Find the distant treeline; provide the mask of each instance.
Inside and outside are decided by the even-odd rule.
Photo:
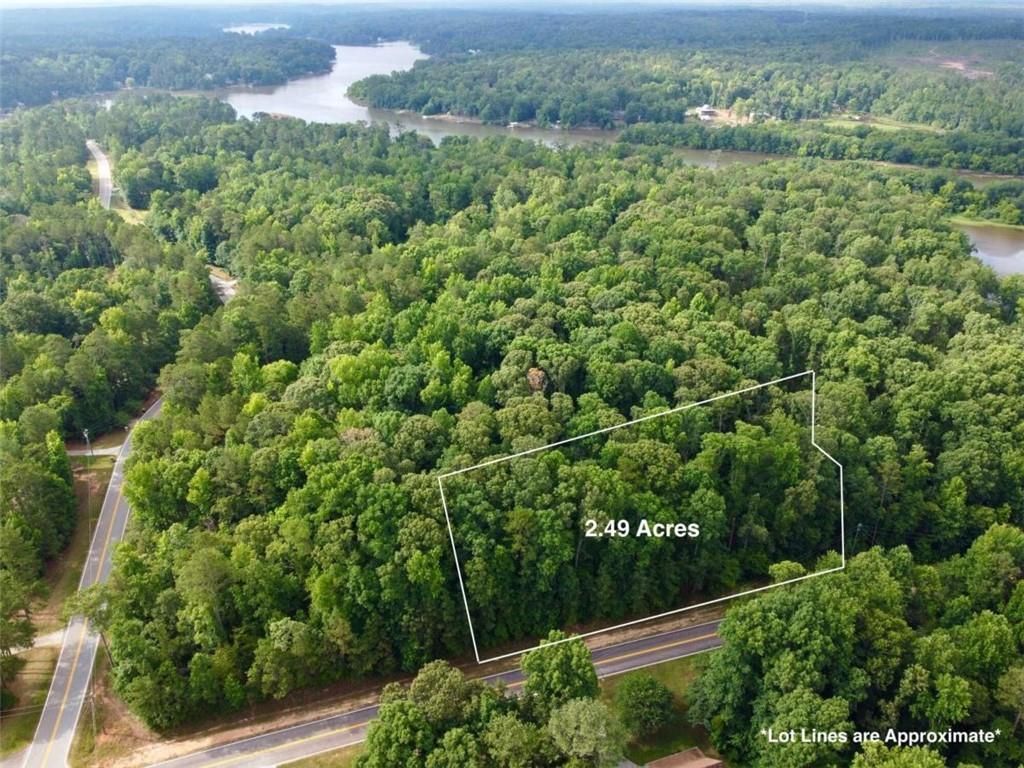
[[[885,46],[901,40],[957,41],[1002,38],[1024,39],[1024,21],[1018,12],[993,10],[912,9],[853,11],[835,9],[799,10],[613,8],[577,10],[525,8],[505,11],[432,9],[406,10],[399,14],[390,9],[308,6],[290,6],[189,8],[187,15],[178,8],[119,7],[105,8],[13,9],[5,12],[4,41],[43,40],[56,36],[91,43],[146,38],[217,36],[225,26],[246,22],[289,23],[286,35],[317,38],[335,44],[373,44],[381,40],[411,40],[433,56],[469,52],[533,51],[596,48],[734,47],[755,44],[804,44],[827,43],[839,50],[849,46]]]
[[[378,11],[309,13],[308,9],[296,9],[294,13],[276,14],[290,21],[294,33],[313,35],[336,42],[371,44],[381,40],[410,39],[433,56],[470,52],[539,51],[598,48],[730,47],[755,44],[827,43],[831,46],[884,46],[900,40],[954,41],[999,38],[1024,39],[1024,20],[1017,14],[993,11],[962,13],[947,10],[846,12],[831,10],[818,12],[799,10],[614,9],[601,12],[528,11],[444,10],[421,10],[398,14]]]
[[[4,75],[0,83],[0,107],[7,109],[20,105],[39,105],[57,99],[116,89],[128,85],[175,89],[210,89],[234,84],[272,85],[309,72],[320,72],[328,70],[334,58],[333,47],[321,42],[280,36],[254,37],[224,33],[213,37],[181,37],[110,42],[81,42],[73,38],[27,39],[6,45],[0,63]]]
[[[703,149],[738,150],[833,159],[861,159],[921,165],[931,167],[961,168],[1017,175],[1024,173],[1024,140],[991,134],[960,132],[934,134],[913,130],[889,131],[862,126],[850,129],[826,127],[820,124],[793,124],[775,123],[741,126],[708,127],[697,123],[677,124],[661,123],[630,126],[623,131],[618,140],[629,144],[664,145]]]

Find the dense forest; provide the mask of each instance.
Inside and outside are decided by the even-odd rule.
[[[26,661],[15,654],[17,650],[30,647],[36,634],[32,619],[34,601],[45,591],[42,579],[45,564],[57,557],[70,540],[76,522],[71,469],[60,433],[44,420],[26,419],[20,422],[0,419],[0,710],[5,710],[18,703],[8,688]]]
[[[853,766],[912,766],[919,768],[1019,765],[1024,758],[1024,740],[1018,737],[1024,702],[1024,534],[1018,525],[993,525],[962,554],[933,564],[917,563],[906,545],[887,551],[877,548],[854,557],[844,572],[806,581],[790,589],[773,591],[730,610],[720,630],[725,647],[709,657],[691,692],[691,718],[707,727],[716,746],[743,766],[838,765],[856,751],[850,743],[770,745],[758,732],[769,727],[777,733],[790,728],[849,731],[929,731],[998,729],[1003,736],[990,744],[960,744],[908,751],[901,762],[878,749],[854,759]]]
[[[84,162],[85,133],[82,126],[58,107],[23,114],[1,126],[4,194],[0,200],[0,331],[0,369],[0,419],[44,422],[64,434],[78,434],[87,427],[98,433],[124,422],[134,414],[162,366],[173,358],[181,331],[214,307],[215,299],[207,281],[204,262],[183,246],[160,241],[147,229],[127,225],[91,200],[91,181]]]
[[[916,563],[908,548],[872,549],[853,558],[845,572],[811,580],[787,590],[770,592],[730,609],[720,631],[725,642],[724,649],[707,657],[689,694],[691,719],[707,728],[716,746],[733,764],[771,767],[851,764],[856,768],[937,768],[1017,765],[1024,756],[1024,742],[1012,738],[1024,716],[1024,582],[1018,576],[1024,564],[1024,534],[1016,526],[996,525],[979,537],[963,555],[927,565]],[[408,687],[389,685],[359,764],[364,767],[463,768],[582,765],[617,766],[625,737],[663,721],[665,690],[653,679],[635,673],[620,686],[612,711],[595,699],[598,685],[585,646],[577,641],[529,652],[521,663],[527,679],[521,696],[510,697],[479,681],[470,681],[443,661],[426,664]],[[854,730],[944,731],[951,727],[972,729],[981,725],[1008,735],[988,745],[957,745],[947,748],[868,745],[862,753],[850,743],[768,743],[761,730],[815,729],[849,734]]]
[[[151,194],[150,227],[169,243],[183,243],[244,277],[243,293],[184,335],[176,361],[160,375],[167,406],[159,420],[139,426],[126,492],[138,522],[133,537],[119,552],[104,614],[119,693],[149,722],[159,727],[321,681],[416,667],[437,656],[464,653],[468,645],[434,474],[492,456],[812,367],[820,376],[818,440],[847,467],[848,549],[908,543],[922,564],[953,556],[996,522],[1021,523],[1022,285],[1019,277],[1000,280],[969,256],[967,243],[943,219],[955,206],[985,198],[936,174],[806,160],[706,171],[656,147],[619,145],[558,151],[513,140],[447,139],[438,148],[412,134],[390,139],[385,129],[319,125],[283,120],[216,122],[185,135],[194,111],[151,100],[120,103],[103,116],[105,134],[171,168],[191,159],[213,162],[217,184],[206,191],[170,188]],[[546,542],[571,539],[570,522],[536,504],[517,517],[516,528],[491,528],[521,563],[551,559]],[[531,606],[535,592],[500,570],[480,589],[501,591],[511,605]],[[616,482],[644,483],[620,458],[590,470],[613,495]],[[720,490],[685,471],[681,482],[704,488],[707,504],[726,503]],[[656,435],[622,446],[624,456],[659,450]],[[594,618],[583,595],[569,596],[565,615]],[[509,637],[537,628],[527,617],[498,630]],[[625,615],[643,607],[643,590],[618,604]],[[754,562],[764,538],[753,536],[743,558]],[[758,462],[757,439],[734,456]],[[166,126],[166,137],[135,130],[154,121]],[[792,558],[764,548],[765,563]],[[712,448],[705,434],[690,456]]]
[[[4,75],[0,82],[0,108],[9,109],[21,105],[39,105],[58,99],[134,87],[205,90],[232,85],[270,85],[283,83],[290,78],[329,70],[334,57],[333,48],[327,44],[304,39],[270,35],[257,37],[225,33],[215,38],[195,37],[82,41],[75,36],[5,40],[0,60]]]
[[[588,49],[658,49],[684,47],[730,48],[755,44],[770,44],[780,49],[789,44],[812,45],[825,43],[840,51],[860,47],[883,48],[897,41],[968,41],[992,39],[1024,40],[1024,22],[1017,11],[987,7],[984,11],[928,8],[872,9],[868,12],[844,9],[660,8],[652,6],[639,12],[624,5],[605,9],[558,7],[543,10],[409,9],[402,13],[361,9],[339,13],[324,9],[276,8],[274,18],[291,23],[294,32],[350,44],[372,44],[380,40],[408,39],[413,41],[434,57],[478,51],[489,54],[526,50],[537,51]]]
[[[465,473],[443,480],[480,652],[520,638],[542,636],[548,629],[605,619],[618,620],[659,613],[767,580],[773,563],[795,560],[812,569],[817,555],[841,549],[838,470],[810,444],[810,376],[804,376],[792,394],[778,387],[753,395],[740,395],[697,411],[685,411]],[[519,397],[498,394],[507,404],[493,414],[477,406],[471,411],[476,433],[457,442],[460,464],[483,459],[494,453],[494,432],[515,452],[555,440],[613,426],[622,419],[622,375],[600,360],[588,360],[589,393],[573,387],[570,370],[553,371],[549,408],[531,394],[544,392],[539,368],[524,354],[492,376],[518,383]],[[655,414],[667,404],[664,393],[677,387],[667,366],[628,360],[624,372],[646,392],[643,404],[628,409],[634,417]],[[658,539],[644,534],[644,526],[685,523],[687,533]],[[684,402],[689,396],[681,386],[672,399]],[[407,444],[396,442],[396,460]],[[413,467],[420,457],[414,453],[406,459]],[[532,599],[509,600],[509,593]]]
[[[971,133],[959,131],[946,133],[926,133],[916,130],[894,130],[873,128],[867,125],[831,126],[819,124],[773,122],[764,124],[709,127],[696,122],[682,124],[654,123],[632,125],[621,132],[618,140],[623,142],[718,150],[741,150],[793,156],[821,157],[826,159],[871,160],[892,163],[963,169],[1018,175],[1024,173],[1024,138],[1012,138],[990,133]]]

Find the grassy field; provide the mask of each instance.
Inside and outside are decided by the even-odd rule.
[[[881,64],[898,68],[950,74],[958,74],[972,79],[998,77],[1000,68],[1006,64],[1015,65],[1024,53],[1024,42],[1009,40],[953,40],[940,42],[930,41],[905,41],[896,43],[878,52],[877,60]]]
[[[867,126],[881,131],[892,132],[903,130],[912,130],[935,134],[944,133],[943,129],[919,123],[911,123],[880,116],[873,116],[865,115],[857,119],[847,116],[837,116],[819,121],[823,126],[838,128],[853,128],[861,126]]]
[[[78,518],[72,541],[61,557],[49,566],[45,574],[46,596],[37,603],[33,616],[38,637],[63,629],[62,609],[67,598],[76,592],[83,564],[88,551],[90,534],[96,523],[102,504],[103,496],[113,468],[114,457],[99,456],[93,458],[87,469],[85,457],[70,457],[74,478],[74,490],[77,502]],[[60,650],[59,645],[33,648],[18,654],[28,662],[11,687],[18,699],[16,706],[0,720],[0,755],[8,754],[27,745],[33,735],[50,683]]]
[[[711,746],[703,729],[692,726],[686,720],[685,692],[697,674],[698,657],[688,657],[649,667],[635,674],[648,674],[664,684],[673,694],[674,712],[670,723],[651,736],[632,741],[627,747],[626,756],[635,763],[641,765],[661,757],[695,746],[700,747],[708,756],[717,754]],[[630,675],[622,675],[601,680],[601,698],[611,705],[617,686]]]

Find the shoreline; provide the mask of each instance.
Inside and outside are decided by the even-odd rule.
[[[1024,233],[1024,224],[1010,224],[994,220],[974,218],[959,215],[949,216],[949,221],[955,225],[975,227],[989,227]],[[1011,177],[1015,179],[1019,179],[1019,177]]]

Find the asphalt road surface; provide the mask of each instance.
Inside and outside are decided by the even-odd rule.
[[[97,196],[101,204],[104,208],[109,209],[111,204],[113,185],[111,171],[111,167],[108,158],[95,141],[91,140],[87,140],[86,145],[89,151],[96,162],[98,175],[98,191]]]
[[[161,768],[216,768],[223,767],[268,768],[362,742],[365,738],[368,724],[376,716],[378,707],[374,705],[197,752],[157,764]],[[599,649],[592,653],[598,677],[606,677],[699,653],[719,646],[721,641],[717,634],[719,620],[663,633]],[[514,691],[524,682],[519,668],[485,678],[493,683],[502,680]]]
[[[65,768],[76,726],[89,692],[89,682],[99,643],[98,636],[90,631],[86,619],[77,616],[72,618],[66,630],[57,665],[33,740],[27,750],[23,764],[24,768]],[[130,510],[122,492],[125,462],[131,451],[131,437],[130,433],[118,453],[79,584],[80,590],[107,580],[111,571],[113,550],[124,534]],[[140,421],[152,418],[159,413],[163,399],[157,401],[141,416]]]
[[[234,297],[237,293],[238,283],[238,279],[226,279],[210,271],[209,279],[221,302],[225,303]]]

